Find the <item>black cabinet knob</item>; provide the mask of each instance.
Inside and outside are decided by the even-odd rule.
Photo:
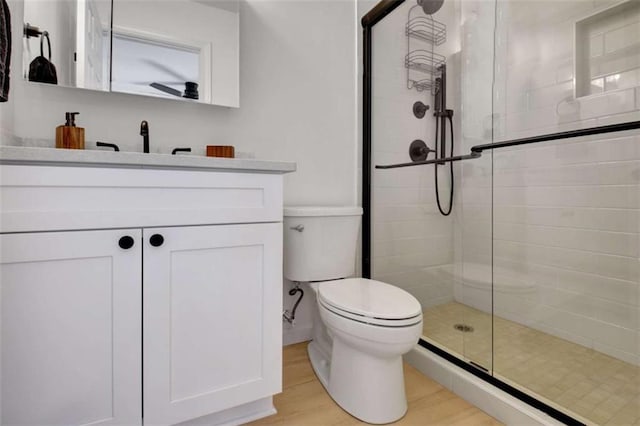
[[[120,238],[118,243],[120,248],[125,249],[130,249],[134,244],[134,239],[130,236],[124,236]]]
[[[150,238],[149,240],[151,245],[155,247],[158,247],[162,245],[164,241],[164,237],[160,234],[153,234]]]

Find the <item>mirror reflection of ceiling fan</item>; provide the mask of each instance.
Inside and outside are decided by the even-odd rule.
[[[164,84],[157,82],[153,82],[148,85],[153,88],[171,95],[178,97],[183,97],[189,99],[199,99],[198,84],[193,82],[184,81],[185,88],[184,93],[178,90]],[[176,84],[183,83],[181,82],[176,82]]]
[[[199,99],[198,87],[198,83],[191,81],[171,68],[161,63],[154,60],[145,60],[143,61],[155,68],[160,70],[165,73],[169,74],[177,79],[176,81],[164,82],[155,81],[148,84],[155,89],[174,96],[190,99]],[[184,93],[170,86],[167,84],[178,85],[184,84],[185,88]]]

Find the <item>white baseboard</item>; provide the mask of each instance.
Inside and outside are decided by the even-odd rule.
[[[413,350],[404,356],[404,360],[430,378],[506,425],[530,426],[556,426],[564,424],[549,416],[479,378],[424,348],[417,345]]]
[[[272,397],[268,397],[219,412],[204,416],[181,423],[175,426],[235,426],[240,425],[278,413],[273,405]]]

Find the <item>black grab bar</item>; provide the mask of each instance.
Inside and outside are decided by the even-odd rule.
[[[472,146],[470,154],[428,160],[388,165],[376,165],[375,169],[387,169],[425,165],[432,164],[440,164],[480,158],[483,151],[509,147],[525,145],[555,140],[581,137],[640,129],[640,121],[633,121],[631,122],[601,126],[548,134],[537,136],[510,140],[506,141]]]

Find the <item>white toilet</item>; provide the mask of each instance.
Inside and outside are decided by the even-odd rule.
[[[317,376],[332,398],[350,414],[368,423],[381,424],[393,422],[401,418],[407,411],[402,362],[402,355],[413,348],[422,333],[422,310],[418,301],[404,290],[382,282],[359,278],[346,278],[354,275],[356,251],[362,209],[358,207],[284,207],[284,276],[291,281],[309,283],[316,296],[318,308],[314,315],[313,341],[307,346],[311,363]]]

